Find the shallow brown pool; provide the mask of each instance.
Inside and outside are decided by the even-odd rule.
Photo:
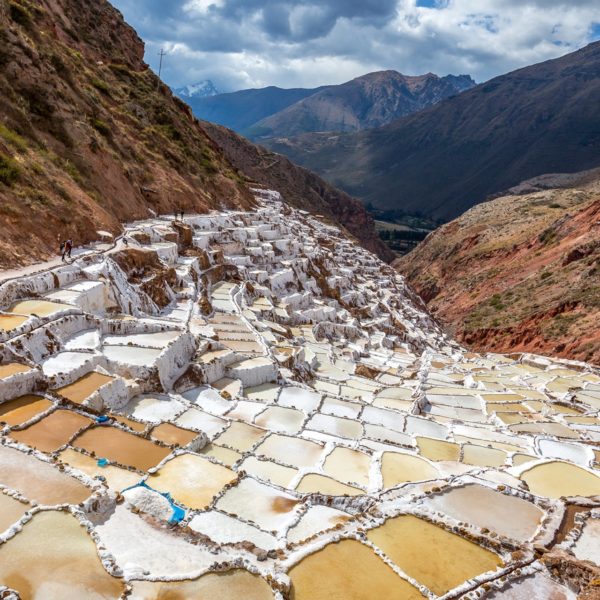
[[[113,427],[101,426],[87,430],[72,442],[73,446],[90,452],[94,452],[97,458],[105,458],[123,465],[131,466],[141,471],[146,471],[151,467],[155,466],[171,452],[170,448],[159,445],[140,437]]]
[[[31,395],[28,395],[0,404],[0,423],[5,423],[10,426],[13,426],[22,424],[50,408],[53,404],[52,402],[39,396]]]

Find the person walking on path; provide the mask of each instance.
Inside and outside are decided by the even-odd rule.
[[[70,259],[71,259],[71,255],[73,244],[72,240],[68,239],[65,243],[65,254],[63,254],[63,261],[66,253],[66,255]]]
[[[185,211],[181,210],[181,219],[182,223],[184,219],[184,212]]]
[[[64,263],[65,259],[66,247],[66,243],[65,241],[61,241],[60,243],[60,247],[59,252],[61,255],[61,259]]]

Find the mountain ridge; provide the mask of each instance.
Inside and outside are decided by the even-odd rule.
[[[600,42],[595,42],[573,53],[508,73],[416,113],[379,128],[355,133],[337,134],[310,134],[262,142],[272,150],[286,155],[293,161],[315,171],[350,194],[381,208],[400,208],[446,219],[454,218],[472,206],[529,178],[549,172],[575,172],[595,167],[600,163],[600,61]]]

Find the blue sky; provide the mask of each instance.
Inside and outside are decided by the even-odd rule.
[[[436,73],[440,75],[469,73],[479,82],[517,68],[566,54],[600,38],[599,0],[302,0],[141,0],[112,0],[147,43],[146,59],[156,70],[160,47],[168,50],[162,78],[173,87],[210,78],[223,91],[271,85],[286,87],[310,87],[343,82],[372,70],[394,69],[407,74]]]

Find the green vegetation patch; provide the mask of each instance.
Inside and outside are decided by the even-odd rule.
[[[0,153],[0,182],[8,186],[13,185],[19,177],[21,172],[20,168],[14,159]]]
[[[23,138],[4,124],[0,122],[0,138],[20,152],[25,152],[27,149],[27,144],[24,138]]]

